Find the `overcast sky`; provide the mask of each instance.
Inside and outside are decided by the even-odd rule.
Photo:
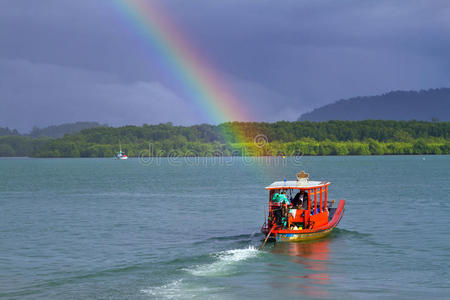
[[[175,23],[184,29],[192,43],[210,59],[216,73],[232,87],[256,121],[296,120],[301,113],[343,98],[379,94],[393,90],[414,90],[450,86],[450,1],[388,1],[336,0],[332,1],[216,0],[163,0],[164,6]],[[195,105],[195,101],[180,91],[167,70],[161,70],[156,57],[132,25],[109,0],[0,0],[0,127],[16,128],[23,132],[28,131],[33,125],[42,126],[79,121],[95,121],[115,125],[169,122],[186,125],[210,121]]]

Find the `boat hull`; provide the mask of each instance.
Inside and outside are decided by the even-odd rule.
[[[320,239],[325,237],[331,233],[334,228],[334,227],[329,229],[318,232],[304,233],[278,233],[275,238],[276,242],[297,242],[310,241]]]

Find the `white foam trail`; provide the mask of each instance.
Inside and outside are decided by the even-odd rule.
[[[218,289],[213,289],[204,287],[194,286],[184,283],[183,279],[179,279],[166,284],[161,286],[155,287],[150,287],[146,289],[142,289],[141,293],[160,299],[190,299],[199,297],[207,295],[218,291]]]
[[[150,287],[147,289],[142,289],[141,292],[142,293],[153,296],[164,297],[170,299],[177,297],[180,293],[179,294],[180,285],[183,279],[179,279],[168,284],[157,287]]]
[[[233,270],[233,266],[237,263],[248,259],[256,256],[259,252],[255,247],[249,246],[248,248],[242,249],[236,249],[225,251],[220,252],[214,255],[217,259],[217,261],[210,264],[200,265],[193,269],[187,269],[188,272],[196,276],[218,276],[229,275]]]

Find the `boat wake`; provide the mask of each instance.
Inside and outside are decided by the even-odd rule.
[[[209,264],[199,265],[194,268],[184,270],[195,276],[226,276],[234,273],[235,271],[234,267],[238,263],[257,256],[259,252],[256,248],[252,246],[248,246],[248,248],[240,249],[234,249],[220,252],[212,255],[216,261]]]
[[[260,253],[256,247],[248,246],[247,248],[233,249],[210,254],[208,255],[208,259],[213,260],[213,262],[197,265],[190,268],[186,268],[180,269],[190,275],[172,281],[166,284],[158,286],[151,286],[140,290],[140,292],[152,298],[173,299],[188,299],[206,297],[207,298],[215,294],[222,294],[225,287],[221,286],[207,285],[201,277],[214,277],[229,276],[238,272],[238,266],[246,260],[256,257]]]
[[[225,287],[215,285],[213,282],[205,281],[206,277],[214,281],[214,278],[230,276],[238,273],[245,262],[262,254],[263,252],[258,251],[256,244],[258,244],[262,234],[256,232],[249,234],[242,234],[231,236],[218,236],[209,238],[195,243],[197,247],[204,247],[219,248],[208,253],[180,258],[165,262],[165,266],[170,266],[174,271],[175,278],[170,279],[163,284],[159,283],[158,285],[143,287],[139,292],[152,298],[171,299],[187,299],[209,297],[219,294],[223,296]],[[226,248],[231,250],[222,250]]]
[[[210,294],[209,295],[220,292],[221,288],[217,288],[201,286],[186,282],[182,279],[178,279],[164,285],[155,287],[151,287],[141,290],[141,293],[152,297],[153,298],[178,299],[189,299],[196,298]]]

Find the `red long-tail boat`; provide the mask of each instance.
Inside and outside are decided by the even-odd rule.
[[[303,172],[297,173],[297,181],[277,181],[266,187],[269,192],[269,211],[267,219],[260,230],[266,235],[266,239],[264,243],[269,239],[273,239],[277,242],[295,242],[312,240],[322,238],[330,234],[340,221],[344,213],[345,200],[340,200],[337,207],[333,207],[335,201],[328,202],[328,187],[331,182],[323,181],[310,181],[308,173]]]

